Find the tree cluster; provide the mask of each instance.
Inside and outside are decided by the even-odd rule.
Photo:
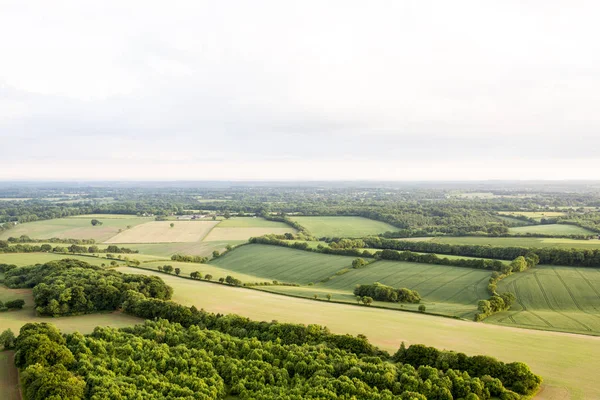
[[[171,260],[174,261],[180,262],[197,263],[206,263],[209,259],[206,257],[196,255],[192,256],[193,255],[187,255],[175,254],[171,256]]]
[[[33,288],[33,293],[36,311],[41,315],[58,316],[65,315],[82,314],[100,311],[115,310],[121,306],[126,290],[134,290],[151,298],[170,299],[172,292],[172,288],[166,285],[159,277],[151,276],[125,274],[112,270],[103,269],[78,260],[65,259],[58,261],[52,261],[42,265],[29,266],[12,268],[5,272],[5,284],[11,288]]]
[[[4,302],[0,300],[0,312],[8,311],[11,310],[22,309],[25,304],[25,300],[21,299],[14,299],[16,300],[11,300]]]
[[[416,290],[412,290],[405,288],[395,288],[376,282],[372,284],[365,284],[357,285],[354,291],[354,295],[362,297],[366,296],[378,301],[412,303],[418,303],[422,300],[419,294]]]

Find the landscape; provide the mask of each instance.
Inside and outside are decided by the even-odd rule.
[[[600,2],[432,0],[428,1],[288,0],[71,1],[0,0],[0,400],[600,400],[600,72]]]
[[[552,191],[533,183],[524,201],[517,187],[511,200],[449,195],[445,201],[422,199],[426,193],[436,199],[446,193],[412,188],[410,196],[421,199],[417,207],[397,196],[407,196],[403,185],[383,196],[377,188],[342,187],[318,191],[318,201],[308,183],[291,188],[278,186],[255,188],[241,184],[217,191],[204,183],[195,188],[181,188],[159,207],[155,206],[156,188],[120,189],[120,200],[109,199],[113,186],[95,187],[93,194],[78,185],[56,186],[50,193],[27,190],[28,199],[19,200],[20,184],[5,184],[0,190],[8,198],[0,203],[0,271],[1,331],[21,336],[29,329],[50,337],[60,331],[75,360],[84,354],[75,352],[72,341],[89,334],[89,340],[117,340],[115,335],[132,335],[131,327],[142,330],[189,329],[196,323],[184,322],[181,312],[156,314],[176,325],[141,325],[150,311],[132,305],[149,296],[177,307],[191,307],[203,329],[243,341],[262,336],[240,332],[206,321],[234,314],[290,330],[287,326],[325,326],[329,335],[357,335],[354,340],[368,340],[371,351],[351,350],[339,343],[330,347],[362,359],[401,360],[397,349],[420,345],[472,355],[487,355],[505,363],[524,362],[540,380],[528,389],[505,382],[497,394],[486,382],[482,391],[469,392],[478,398],[584,399],[600,396],[592,375],[597,357],[589,357],[600,342],[600,203],[594,191],[578,195],[574,209],[544,206],[548,198],[571,205],[575,200],[568,192]],[[63,386],[28,389],[35,378],[43,380],[44,373],[59,374],[101,397],[120,391],[148,390],[135,381],[99,381],[65,364],[57,365],[23,360],[24,344],[3,332],[1,388],[13,399],[35,398],[35,390],[68,390]],[[299,382],[257,386],[246,376],[242,387],[225,377],[218,367],[215,376],[194,391],[210,398],[272,398],[278,389],[302,398],[319,396],[305,385],[335,387],[336,383],[312,383],[308,374]],[[358,379],[383,391],[380,398],[441,398],[441,391],[414,386],[410,391],[406,382],[390,386]],[[169,389],[193,398],[189,383],[169,380]],[[88,296],[87,305],[74,303],[75,289]],[[120,290],[96,288],[97,279],[102,279]],[[269,199],[286,198],[293,189],[296,200],[276,203]],[[78,202],[53,200],[67,193]],[[432,361],[440,377],[450,372]],[[104,291],[103,300],[93,298],[95,289]],[[448,209],[444,218],[434,217],[440,209]],[[315,339],[305,339],[304,346],[316,346]],[[8,308],[14,300],[24,300],[19,307]],[[109,327],[122,331],[99,331],[97,327]],[[104,304],[106,297],[115,296],[114,303]],[[460,396],[453,385],[449,396]],[[468,194],[472,188],[452,188]]]

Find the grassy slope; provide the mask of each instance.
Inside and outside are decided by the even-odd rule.
[[[575,225],[561,224],[548,224],[544,225],[534,225],[518,227],[509,228],[509,234],[535,234],[558,235],[590,235],[595,233],[593,232]]]
[[[309,232],[318,237],[361,237],[383,233],[389,231],[398,231],[398,228],[383,222],[368,219],[360,217],[313,216],[306,216],[302,217],[289,217],[293,220],[296,221],[306,228]]]
[[[241,273],[258,277],[262,280],[278,280],[284,282],[304,284],[311,282],[317,282],[332,275],[343,268],[350,267],[354,257],[349,257],[321,254],[274,246],[253,244],[241,247],[221,257],[211,261],[210,264],[231,271],[231,274]]]
[[[556,238],[531,238],[521,237],[517,238],[503,237],[447,237],[442,237],[413,238],[401,240],[422,241],[432,241],[438,243],[443,243],[457,245],[486,245],[504,247],[531,247],[544,248],[546,247],[592,249],[600,249],[600,240],[595,239],[591,240],[580,240]]]
[[[213,276],[212,280],[217,282],[220,277],[225,278],[228,274],[246,283],[260,282],[267,281],[267,279],[238,272],[234,272],[208,264],[193,263],[189,263],[169,261],[165,261],[161,262],[157,262],[143,263],[138,267],[154,271],[158,271],[158,266],[170,265],[181,270],[180,275],[185,277],[189,277],[190,273],[198,271],[201,272],[202,276],[209,274]]]
[[[175,289],[174,300],[182,304],[191,305],[213,312],[240,314],[256,320],[319,324],[328,326],[331,330],[338,333],[365,334],[375,344],[391,352],[395,351],[403,340],[408,343],[422,343],[436,347],[461,351],[471,355],[487,354],[508,362],[519,360],[528,363],[536,373],[541,374],[545,378],[544,399],[561,397],[552,397],[567,389],[572,399],[585,399],[600,398],[600,387],[597,383],[596,373],[600,368],[600,356],[590,354],[600,347],[600,337],[595,337],[515,328],[442,318],[425,315],[323,302],[275,295],[259,291],[198,282],[152,272],[160,276]],[[122,271],[130,273],[150,273],[145,271],[123,267]]]
[[[136,226],[131,229],[126,230],[111,238],[105,241],[105,243],[158,243],[197,242],[202,240],[219,222],[213,221],[179,221],[175,222],[165,221],[154,221]]]
[[[134,217],[128,218],[98,218],[103,224],[100,226],[91,226],[91,218],[73,217],[54,219],[20,224],[9,230],[0,233],[0,239],[5,239],[9,237],[18,237],[22,235],[27,235],[35,239],[63,238],[84,239],[95,239],[98,243],[118,234],[119,229],[127,230],[127,226],[134,226],[153,220],[149,218]]]

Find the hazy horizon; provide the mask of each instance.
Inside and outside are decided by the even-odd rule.
[[[70,1],[0,1],[0,141],[0,181],[394,181],[464,181],[597,180],[600,161],[600,115],[597,111],[600,95],[600,27],[596,22],[600,4],[589,1],[476,2],[472,1],[439,1],[379,2],[338,1],[180,2],[173,4],[136,1],[95,3]]]

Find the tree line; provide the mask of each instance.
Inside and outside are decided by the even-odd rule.
[[[405,288],[395,288],[376,282],[372,284],[363,284],[357,285],[353,292],[355,296],[365,297],[364,296],[370,297],[375,300],[389,302],[418,303],[422,300],[419,294],[416,290],[412,290]]]

